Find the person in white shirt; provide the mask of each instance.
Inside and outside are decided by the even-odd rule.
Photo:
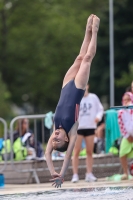
[[[84,138],[86,145],[86,150],[87,154],[86,163],[86,172],[85,181],[96,181],[97,179],[92,173],[93,157],[92,157],[94,146],[94,142],[95,130],[97,127],[97,123],[102,119],[104,111],[103,107],[99,99],[96,94],[90,93],[88,92],[89,88],[89,84],[88,86],[87,84],[84,96],[81,101],[80,105],[79,116],[78,123],[79,121],[78,133],[76,143],[74,149],[72,162],[73,172],[73,176],[71,181],[74,183],[74,182],[78,182],[79,178],[78,173],[78,159],[81,148],[82,141]]]

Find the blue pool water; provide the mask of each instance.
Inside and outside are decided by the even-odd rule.
[[[96,189],[79,189],[63,190],[63,189],[51,191],[43,192],[28,194],[24,194],[6,195],[0,195],[0,200],[84,200],[82,199],[87,200],[133,200],[133,188],[131,187],[129,188],[110,188],[104,189],[106,188]]]

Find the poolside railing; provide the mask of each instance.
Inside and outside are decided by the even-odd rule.
[[[12,120],[10,123],[10,136],[11,144],[13,144],[13,136],[15,123],[19,120],[26,119],[30,120],[32,119],[33,121],[34,127],[33,134],[34,132],[35,142],[35,147],[37,147],[37,121],[38,119],[41,120],[42,128],[42,142],[46,141],[45,140],[44,124],[44,120],[46,115],[44,114],[40,115],[28,115],[18,116],[13,119]],[[33,163],[32,167],[27,169],[23,169],[23,168],[21,165],[20,168],[16,168],[14,158],[13,148],[12,150],[11,153],[11,163],[13,170],[14,170],[19,173],[28,173],[29,171],[30,175],[28,180],[29,182],[29,180],[32,176],[39,185],[40,181],[37,174],[38,171],[43,171],[45,170],[44,167],[38,168],[36,168],[36,162],[37,162],[39,161],[35,159],[32,161]]]
[[[129,105],[131,106],[113,106],[109,108],[111,109],[117,110],[124,109],[133,109],[133,105]]]

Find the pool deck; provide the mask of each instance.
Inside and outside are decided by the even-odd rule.
[[[96,182],[92,182],[90,183],[83,181],[85,180],[81,180],[77,183],[73,183],[69,181],[64,182],[61,189],[77,189],[88,188],[92,189],[99,188],[106,188],[110,187],[114,188],[119,187],[133,187],[133,180],[119,181],[116,182],[112,181],[107,181],[104,179],[100,179]],[[57,188],[55,188],[50,184],[52,183],[46,183],[42,184],[34,184],[14,185],[6,184],[5,187],[0,189],[0,195],[16,194],[25,193],[32,193],[41,192],[57,190]]]

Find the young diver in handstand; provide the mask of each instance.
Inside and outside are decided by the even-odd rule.
[[[69,164],[74,146],[76,141],[78,125],[78,111],[80,102],[84,94],[86,86],[89,80],[90,68],[92,61],[96,53],[97,39],[97,35],[99,27],[100,20],[97,16],[92,14],[88,17],[86,28],[84,39],[79,54],[70,68],[66,74],[64,78],[60,98],[58,104],[56,108],[54,120],[54,129],[52,134],[48,142],[45,153],[47,164],[51,174],[52,178],[51,180],[56,188],[60,187],[64,180],[64,176]],[[66,151],[64,160],[63,165],[59,174],[55,171],[52,160],[51,155],[53,149],[61,152]]]

